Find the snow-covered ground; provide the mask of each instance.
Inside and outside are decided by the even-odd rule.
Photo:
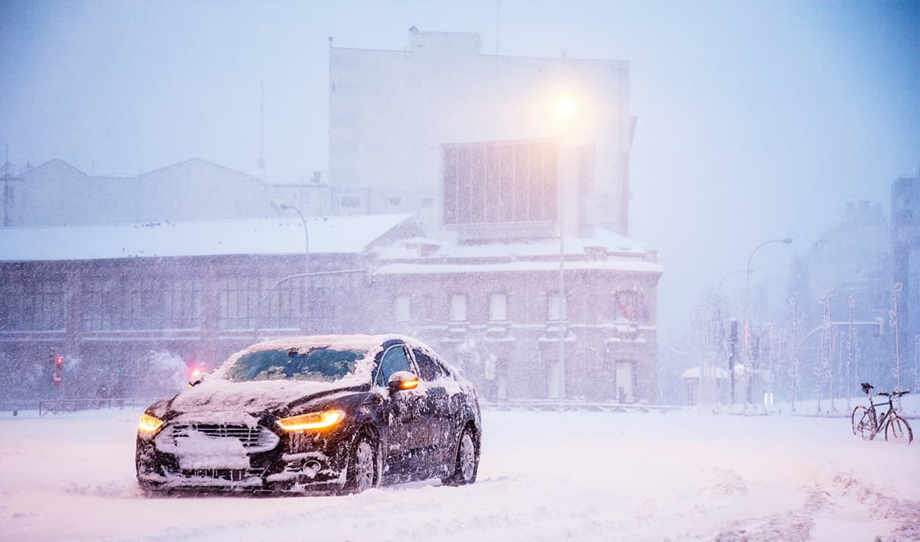
[[[428,483],[372,490],[360,495],[332,497],[266,497],[145,498],[136,489],[133,464],[134,436],[140,411],[124,409],[39,417],[34,413],[0,413],[0,540],[132,539],[151,540],[656,540],[788,541],[803,540],[920,540],[920,442],[907,447],[879,441],[865,442],[852,436],[848,419],[816,417],[705,415],[689,411],[662,413],[483,413],[484,439],[479,480],[474,486],[454,488]],[[920,420],[913,420],[914,431],[920,433]]]

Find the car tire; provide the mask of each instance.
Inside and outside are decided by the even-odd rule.
[[[378,485],[379,480],[377,439],[366,431],[359,434],[356,439],[349,458],[345,489],[347,493],[360,493]]]
[[[137,480],[137,486],[139,495],[146,497],[156,497],[165,493],[162,488],[162,484],[141,480]]]
[[[479,455],[476,447],[475,434],[471,428],[467,425],[461,434],[457,447],[457,453],[452,467],[452,471],[451,475],[442,481],[445,485],[456,486],[467,485],[475,483],[478,471]]]

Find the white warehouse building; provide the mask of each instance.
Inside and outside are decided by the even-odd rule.
[[[602,226],[624,236],[628,234],[629,157],[636,120],[629,109],[629,64],[625,61],[483,55],[478,33],[424,32],[411,28],[408,47],[401,51],[330,47],[329,178],[333,189],[331,206],[334,214],[416,213],[426,226],[436,229],[443,225],[442,168],[444,146],[462,143],[544,139],[555,140],[564,148],[559,165],[560,185],[565,187],[566,231],[577,236],[580,226]]]

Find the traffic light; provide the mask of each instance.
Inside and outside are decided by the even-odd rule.
[[[63,367],[64,362],[64,358],[65,357],[57,355],[59,356],[55,356],[54,360],[55,366],[59,369]]]

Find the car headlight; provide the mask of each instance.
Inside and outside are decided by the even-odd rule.
[[[345,417],[345,413],[340,410],[329,410],[327,411],[309,413],[280,419],[276,422],[280,427],[286,431],[295,431],[317,429],[323,429],[335,426]]]
[[[138,428],[140,432],[151,433],[156,431],[163,425],[164,421],[152,416],[145,413],[141,416]]]

